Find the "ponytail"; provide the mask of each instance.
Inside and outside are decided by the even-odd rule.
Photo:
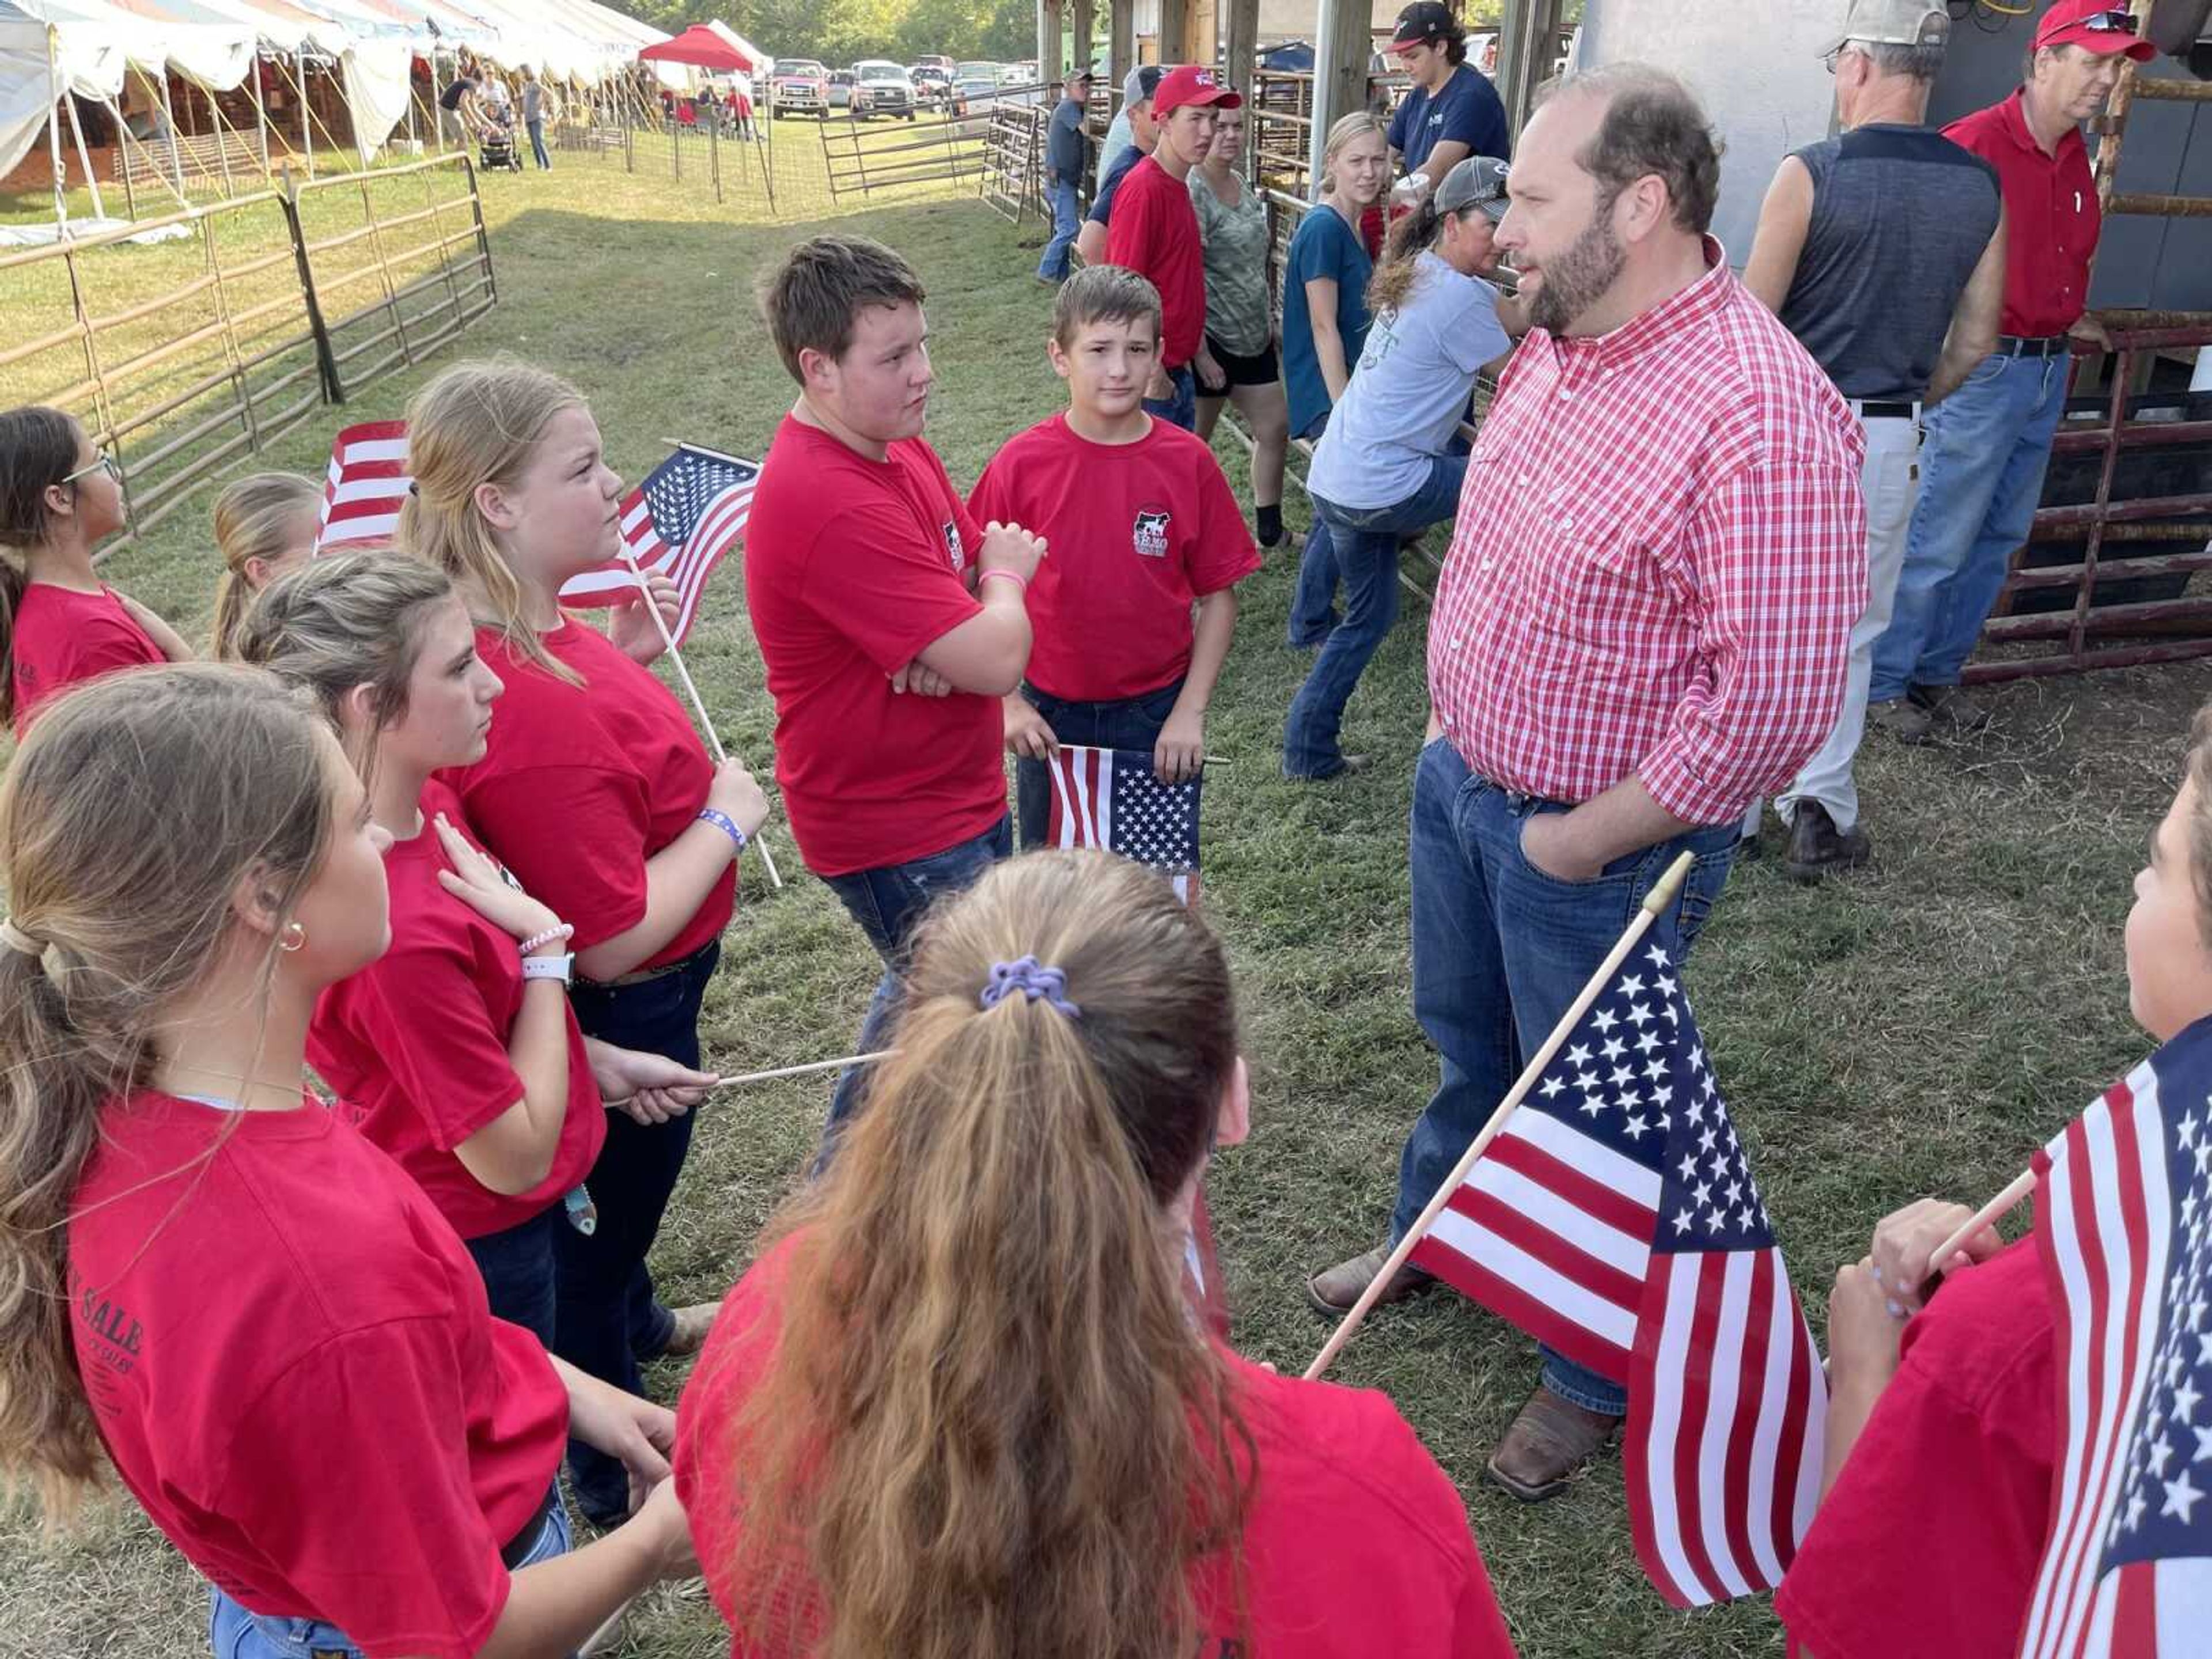
[[[46,542],[51,527],[44,492],[65,482],[74,470],[82,433],[76,421],[64,411],[47,405],[27,405],[0,412],[0,546],[23,553]],[[16,561],[0,555],[0,720],[14,720],[14,644],[16,616],[27,584],[27,571]]]
[[[1417,276],[1419,254],[1433,247],[1440,238],[1445,216],[1437,209],[1433,188],[1390,228],[1383,259],[1373,270],[1367,290],[1366,302],[1370,316],[1398,309],[1410,295]]]
[[[321,489],[312,481],[293,473],[265,472],[251,475],[228,486],[216,500],[213,517],[214,535],[225,567],[217,590],[212,631],[212,653],[219,659],[236,659],[236,637],[256,593],[249,568],[256,560],[266,566],[280,562],[295,544],[302,515],[314,513],[321,501]]]
[[[550,654],[526,617],[522,587],[475,501],[477,489],[488,483],[511,483],[522,472],[553,416],[586,402],[575,387],[556,375],[514,358],[462,362],[440,374],[415,398],[408,410],[408,470],[414,487],[402,506],[396,535],[398,547],[439,567],[465,591],[479,623],[499,628],[507,647],[568,684],[582,684],[580,677]]]
[[[64,1513],[104,1463],[70,1339],[67,1230],[74,1194],[98,1138],[98,1113],[109,1099],[148,1083],[156,1060],[155,1038],[173,1001],[204,980],[229,945],[235,887],[250,874],[267,879],[288,911],[313,877],[331,830],[330,745],[312,714],[265,673],[196,663],[94,680],[48,704],[0,783],[0,866],[10,910],[0,938],[0,1475],[33,1479],[52,1516]]]
[[[780,1342],[739,1417],[732,1457],[742,1516],[731,1573],[740,1635],[772,1650],[791,1640],[830,1659],[1016,1659],[1088,1653],[1182,1659],[1200,1646],[1191,1568],[1238,1538],[1253,1476],[1253,1449],[1221,1361],[1194,1321],[1170,1210],[1202,1165],[1236,1060],[1234,1012],[1221,946],[1155,872],[1100,854],[1040,854],[998,866],[926,922],[912,963],[896,1057],[885,1063],[827,1176],[788,1206],[775,1230],[791,1237]],[[981,998],[994,973],[1027,956],[1060,969],[1065,992]]]

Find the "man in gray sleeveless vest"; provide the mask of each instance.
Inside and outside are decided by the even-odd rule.
[[[1844,702],[1833,732],[1776,803],[1790,832],[1785,866],[1806,882],[1869,858],[1851,768],[1865,726],[1874,646],[1890,621],[1916,496],[1921,410],[1946,397],[1996,344],[2006,273],[2000,187],[1990,164],[1923,125],[1929,87],[1943,60],[1951,21],[1942,0],[1850,0],[1841,37],[1824,57],[1836,78],[1840,135],[1785,156],[1768,191],[1744,278],[1828,374],[1862,422],[1867,442],[1862,482],[1867,506],[1869,601],[1851,635]]]

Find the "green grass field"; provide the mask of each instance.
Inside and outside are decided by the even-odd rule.
[[[1817,1328],[1828,1278],[1888,1208],[1928,1192],[1976,1202],[2146,1046],[2128,1018],[2119,933],[2145,837],[2169,797],[2189,713],[2212,689],[2203,667],[2019,684],[1996,696],[1994,728],[1970,744],[1911,751],[1872,744],[1860,778],[1879,856],[1873,872],[1809,892],[1789,885],[1771,857],[1740,863],[1689,971],[1705,1035]],[[1208,793],[1207,908],[1234,955],[1255,1086],[1255,1139],[1218,1162],[1210,1185],[1244,1352],[1302,1369],[1324,1335],[1299,1298],[1302,1275],[1375,1242],[1386,1221],[1401,1136],[1432,1085],[1435,1063],[1408,1010],[1405,813],[1425,711],[1421,608],[1410,606],[1352,703],[1347,740],[1379,758],[1361,778],[1320,787],[1284,782],[1275,763],[1282,715],[1307,661],[1281,641],[1292,569],[1281,556],[1245,586],[1241,631],[1216,703],[1207,747],[1232,763]],[[808,227],[737,224],[693,185],[596,164],[485,182],[502,301],[458,351],[525,354],[574,378],[591,397],[616,465],[634,479],[681,437],[757,455],[793,392],[753,314],[753,276]],[[1377,1316],[1339,1364],[1340,1381],[1388,1389],[1462,1490],[1521,1650],[1531,1656],[1780,1656],[1783,1638],[1764,1600],[1685,1616],[1665,1608],[1636,1565],[1614,1457],[1550,1504],[1527,1510],[1479,1483],[1480,1465],[1533,1378],[1533,1344],[1471,1304],[1442,1293]],[[1035,236],[975,204],[938,204],[841,222],[899,246],[925,276],[939,380],[930,432],[957,480],[971,480],[1000,440],[1058,404],[1042,347],[1050,296],[1030,280]],[[0,1654],[147,1659],[203,1651],[204,1591],[173,1553],[119,1503],[52,1546],[20,1510],[0,1533]],[[730,1071],[845,1053],[877,970],[862,938],[772,825],[787,890],[768,894],[752,859],[707,1017],[709,1055]],[[708,1109],[655,1263],[672,1298],[718,1295],[745,1266],[751,1238],[814,1146],[830,1087],[806,1079],[725,1097]],[[733,568],[723,574],[687,655],[732,750],[767,772],[772,720]],[[216,565],[198,507],[114,557],[107,574],[193,632],[204,631]],[[655,1593],[634,1615],[627,1652],[669,1659],[726,1650],[719,1622],[696,1587]],[[286,440],[269,462],[319,473],[337,410]],[[394,416],[435,364],[373,387],[342,418]],[[1223,461],[1242,489],[1243,456],[1224,442]],[[672,1401],[681,1375],[664,1370],[654,1386]]]

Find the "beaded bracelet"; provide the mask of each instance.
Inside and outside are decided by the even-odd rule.
[[[563,922],[556,922],[554,926],[521,941],[518,948],[520,955],[526,957],[543,946],[558,940],[565,940],[572,937],[574,930],[572,925]]]

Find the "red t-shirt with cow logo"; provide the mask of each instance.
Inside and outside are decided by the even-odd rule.
[[[988,465],[969,501],[980,521],[1014,522],[1046,538],[1048,549],[1028,592],[1034,643],[1026,678],[1039,690],[1062,701],[1106,702],[1139,697],[1170,685],[1188,671],[1194,642],[1193,604],[1200,598],[1230,587],[1260,567],[1260,556],[1231,490],[1208,446],[1188,432],[1156,419],[1138,441],[1120,445],[1095,442],[1074,433],[1061,413],[1011,439]]]

